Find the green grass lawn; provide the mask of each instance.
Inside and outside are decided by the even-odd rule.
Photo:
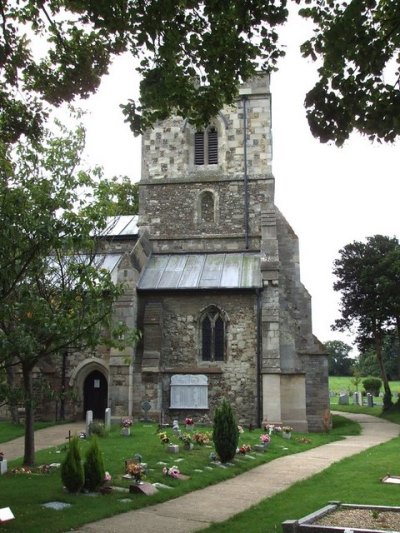
[[[270,533],[281,532],[281,523],[286,520],[293,519],[298,519],[320,509],[330,501],[339,501],[344,503],[399,506],[400,485],[382,484],[381,479],[387,474],[400,475],[400,468],[398,459],[400,438],[395,438],[389,442],[375,447],[349,458],[344,459],[318,474],[304,481],[298,482],[288,489],[266,500],[246,511],[223,523],[209,527],[205,531],[219,533],[240,533],[245,530],[254,533]]]
[[[12,473],[12,469],[21,465],[20,461],[9,461],[9,473],[0,477],[0,507],[10,506],[17,519],[1,525],[2,532],[14,532],[29,531],[30,533],[59,532],[75,529],[84,524],[119,513],[158,503],[237,475],[258,465],[288,454],[297,453],[338,439],[347,434],[357,434],[360,430],[359,426],[341,417],[334,417],[334,430],[327,434],[312,434],[294,433],[291,440],[285,440],[279,435],[273,435],[271,445],[266,453],[252,454],[255,459],[251,460],[238,455],[231,467],[221,468],[211,463],[209,457],[212,447],[197,446],[192,450],[170,455],[156,433],[156,426],[151,424],[134,424],[131,437],[121,437],[119,428],[113,428],[107,437],[98,440],[103,454],[106,468],[111,474],[115,485],[127,488],[131,482],[122,478],[124,471],[124,461],[139,452],[149,467],[148,482],[159,482],[169,485],[171,489],[160,490],[155,496],[147,497],[126,493],[114,492],[108,495],[74,495],[66,493],[63,489],[59,470],[55,470],[48,474],[43,474],[33,470],[30,474]],[[66,446],[36,452],[37,465],[61,462],[65,456]],[[184,481],[163,477],[162,470],[164,464],[170,466],[177,465],[182,473],[188,475],[191,479]],[[246,431],[240,437],[240,443],[253,445],[259,442],[260,430]],[[72,507],[59,512],[41,507],[47,501],[58,501],[71,503]],[[89,445],[89,440],[80,440],[80,446],[83,457]],[[302,437],[307,437],[311,442],[304,443]],[[169,435],[173,438],[172,430],[168,430]]]
[[[0,421],[0,443],[9,441],[15,439],[24,435],[25,429],[23,424],[17,424],[7,421]],[[49,426],[54,425],[53,423],[45,422],[35,422],[35,430],[42,429]]]
[[[345,376],[347,377],[330,376],[329,379],[329,390],[335,392],[338,394],[342,392],[347,392],[351,394],[357,390],[356,387],[352,381],[354,378]],[[400,393],[400,381],[390,381],[389,383],[392,393],[396,392]],[[358,387],[358,391],[363,391],[362,380],[366,378],[362,378]]]

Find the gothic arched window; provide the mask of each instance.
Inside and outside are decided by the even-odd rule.
[[[210,126],[206,130],[195,132],[194,139],[194,162],[196,166],[218,164],[218,133],[215,127]]]
[[[214,194],[210,191],[205,191],[201,194],[200,201],[200,220],[204,222],[214,222],[215,218],[214,209]]]
[[[201,331],[201,359],[204,361],[224,361],[225,357],[225,334],[226,326],[224,318],[220,310],[215,307],[211,307],[203,313],[200,323]]]

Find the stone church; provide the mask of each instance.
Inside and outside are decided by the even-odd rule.
[[[125,293],[115,305],[115,319],[141,330],[142,337],[138,345],[123,352],[100,348],[95,354],[77,354],[68,360],[67,381],[78,397],[74,416],[83,417],[86,409],[93,409],[95,417],[102,418],[105,407],[111,407],[112,416],[144,417],[144,406],[149,417],[165,422],[174,419],[212,417],[214,408],[224,396],[230,401],[240,423],[258,425],[264,422],[288,424],[300,431],[321,431],[329,405],[328,388],[328,361],[321,344],[312,333],[310,295],[300,281],[298,238],[274,202],[274,178],[272,172],[271,97],[268,74],[241,85],[235,105],[224,108],[205,129],[198,130],[182,117],[175,116],[157,124],[142,137],[142,174],[140,184],[140,208],[138,217],[118,217],[104,233],[105,264],[115,279],[125,283]]]

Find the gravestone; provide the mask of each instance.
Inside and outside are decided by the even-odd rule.
[[[372,394],[368,393],[367,394],[367,406],[369,407],[373,407],[373,398]]]
[[[151,409],[151,405],[150,402],[146,401],[143,401],[142,404],[142,408],[144,412],[144,417],[143,421],[146,422],[150,422],[151,420],[152,419],[148,418],[148,413]]]
[[[93,421],[93,411],[89,410],[87,411],[86,412],[86,434],[89,435],[90,435],[90,426]]]
[[[6,473],[7,471],[7,461],[6,459],[2,459],[4,460],[0,461],[0,475],[2,475]]]
[[[106,430],[110,430],[111,428],[111,408],[106,408],[105,411],[105,428]]]
[[[144,495],[149,496],[153,495],[158,492],[158,489],[153,485],[149,483],[145,482],[143,482],[139,483],[131,484],[129,488],[129,492],[135,494],[140,494]]]
[[[341,405],[349,405],[349,397],[347,393],[341,393],[339,396],[338,404]]]

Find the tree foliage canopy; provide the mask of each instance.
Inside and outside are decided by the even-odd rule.
[[[119,323],[115,329],[111,320],[113,304],[124,288],[113,282],[109,271],[102,267],[102,252],[98,234],[106,225],[116,184],[102,179],[101,168],[84,170],[80,164],[84,145],[84,131],[81,127],[75,132],[70,132],[60,125],[60,135],[46,133],[38,146],[26,141],[7,148],[3,144],[0,162],[0,233],[2,245],[0,265],[0,372],[17,365],[22,372],[26,415],[26,443],[24,463],[33,463],[33,398],[32,371],[35,366],[70,350],[81,351],[95,347],[103,341],[116,342],[119,336],[125,333],[126,343],[130,337]],[[110,187],[107,195],[107,183]]]
[[[95,91],[114,57],[125,52],[131,53],[139,62],[139,71],[142,76],[140,105],[132,100],[125,104],[124,112],[134,132],[139,133],[158,119],[166,118],[173,110],[197,123],[204,123],[227,103],[232,102],[237,92],[237,82],[249,78],[259,69],[273,69],[282,52],[277,43],[278,36],[275,27],[287,19],[286,0],[267,2],[260,0],[227,0],[219,2],[207,0],[117,0],[112,1],[90,0],[26,0],[19,2],[6,0],[0,3],[0,140],[13,143],[22,133],[37,139],[46,115],[44,102],[53,105],[71,101],[76,97],[86,98]],[[193,83],[196,77],[200,80],[200,84]],[[36,45],[32,50],[30,40]]]
[[[328,355],[329,367],[329,375],[334,376],[346,376],[352,374],[352,366],[354,362],[349,355],[352,349],[353,348],[342,341],[338,340],[334,340],[332,341],[328,341],[324,343],[324,347]]]
[[[347,245],[339,252],[340,258],[335,261],[333,273],[338,278],[334,285],[334,290],[341,292],[341,305],[340,310],[342,318],[335,321],[334,329],[342,331],[354,327],[360,348],[373,345],[384,384],[386,404],[387,408],[391,403],[391,395],[386,371],[383,360],[383,345],[385,335],[395,327],[398,332],[399,320],[400,249],[398,239],[379,235],[367,238],[365,243],[356,241]]]
[[[357,130],[372,139],[392,141],[400,134],[400,101],[399,80],[400,72],[398,64],[400,57],[400,4],[398,0],[332,0],[326,1],[314,0],[296,1],[308,5],[299,12],[305,17],[312,20],[315,26],[314,35],[302,47],[303,56],[320,60],[319,79],[313,89],[307,94],[305,102],[309,124],[313,134],[323,142],[335,141],[337,145],[343,144],[353,130]]]

